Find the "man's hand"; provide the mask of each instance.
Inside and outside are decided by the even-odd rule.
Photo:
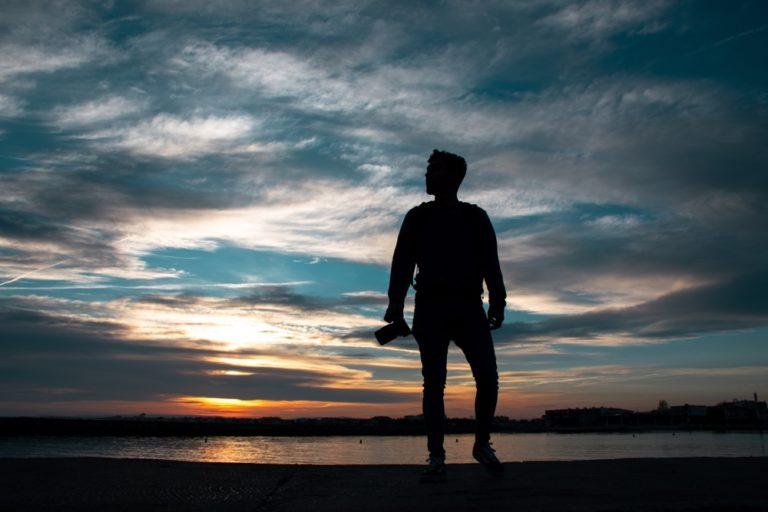
[[[490,306],[488,312],[488,318],[491,330],[498,329],[502,324],[504,320],[504,307],[494,306]]]
[[[384,317],[384,321],[388,323],[394,322],[398,320],[404,320],[404,315],[403,311],[404,307],[402,304],[394,304],[390,303],[385,313]]]

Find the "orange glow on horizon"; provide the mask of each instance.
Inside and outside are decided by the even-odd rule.
[[[21,415],[57,414],[67,416],[86,416],[137,415],[143,413],[160,416],[169,415],[191,416],[256,417],[274,416],[287,419],[306,417],[343,417],[366,418],[383,415],[394,418],[421,413],[421,390],[413,387],[409,396],[403,400],[391,403],[339,402],[300,400],[239,399],[222,397],[177,396],[151,401],[54,400],[43,403],[13,402],[0,402],[3,409]],[[566,407],[573,403],[568,396],[552,392],[520,393],[514,391],[500,392],[496,415],[508,415],[513,418],[538,418],[544,413],[544,409]],[[450,417],[472,417],[475,390],[471,383],[461,384],[449,382],[445,396],[446,413]]]
[[[324,416],[368,417],[387,414],[397,416],[408,414],[418,414],[420,410],[420,400],[415,400],[411,403],[380,404],[351,402],[334,402],[303,400],[272,400],[185,396],[172,399],[168,401],[184,409],[188,414],[201,415],[212,415],[230,417],[255,417],[274,416],[286,418]]]

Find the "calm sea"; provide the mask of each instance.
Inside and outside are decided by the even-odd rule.
[[[143,437],[102,437],[86,438],[42,437],[0,438],[0,457],[93,457],[148,458],[193,461],[320,464],[421,464],[426,457],[425,438],[417,436],[323,437],[261,437],[211,437],[205,438]],[[578,460],[650,457],[717,457],[766,456],[767,435],[760,433],[668,432],[663,433],[567,434],[541,433],[513,434],[494,434],[492,443],[502,461]],[[445,443],[448,461],[456,463],[475,462],[471,457],[473,435],[448,435]]]

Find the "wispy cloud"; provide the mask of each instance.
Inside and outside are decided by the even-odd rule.
[[[749,329],[767,325],[768,318],[768,276],[764,270],[758,273],[750,273],[722,282],[690,287],[669,293],[655,299],[629,307],[602,309],[574,315],[564,315],[536,322],[509,324],[500,334],[502,339],[513,341],[551,341],[555,339],[561,342],[570,341],[586,343],[624,343],[673,340],[713,332]]]
[[[98,41],[90,38],[75,42],[74,46],[67,47],[18,45],[13,43],[0,45],[0,82],[15,78],[21,75],[36,73],[49,73],[65,69],[78,67],[95,58],[101,53],[102,49]]]
[[[168,158],[188,158],[224,150],[245,139],[257,125],[256,119],[247,115],[213,116],[195,116],[183,118],[167,114],[159,114],[150,119],[130,126],[99,131],[88,134],[85,138],[97,141],[96,145],[103,150],[124,150],[137,155],[154,156]]]
[[[19,100],[13,97],[4,94],[0,94],[0,118],[5,117],[13,117],[18,115],[22,113],[23,107],[23,103]]]
[[[141,102],[120,96],[110,96],[80,104],[64,107],[57,107],[52,113],[53,123],[61,127],[80,127],[102,122],[114,120],[141,110],[143,106]]]
[[[35,273],[44,270],[50,269],[61,264],[67,260],[61,260],[63,261],[56,262],[52,264],[20,274],[0,283],[0,286],[4,286],[15,282],[19,280],[34,274]]]
[[[659,17],[671,4],[667,0],[643,1],[621,0],[588,0],[590,1],[568,3],[556,11],[540,20],[540,24],[565,29],[570,36],[579,39],[586,39],[610,36],[621,31],[634,31],[645,33],[658,31],[664,26]]]

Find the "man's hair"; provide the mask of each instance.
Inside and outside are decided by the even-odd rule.
[[[432,164],[442,170],[453,174],[455,178],[457,188],[461,183],[466,175],[467,165],[465,159],[458,155],[448,152],[435,149],[429,158],[428,163]]]

